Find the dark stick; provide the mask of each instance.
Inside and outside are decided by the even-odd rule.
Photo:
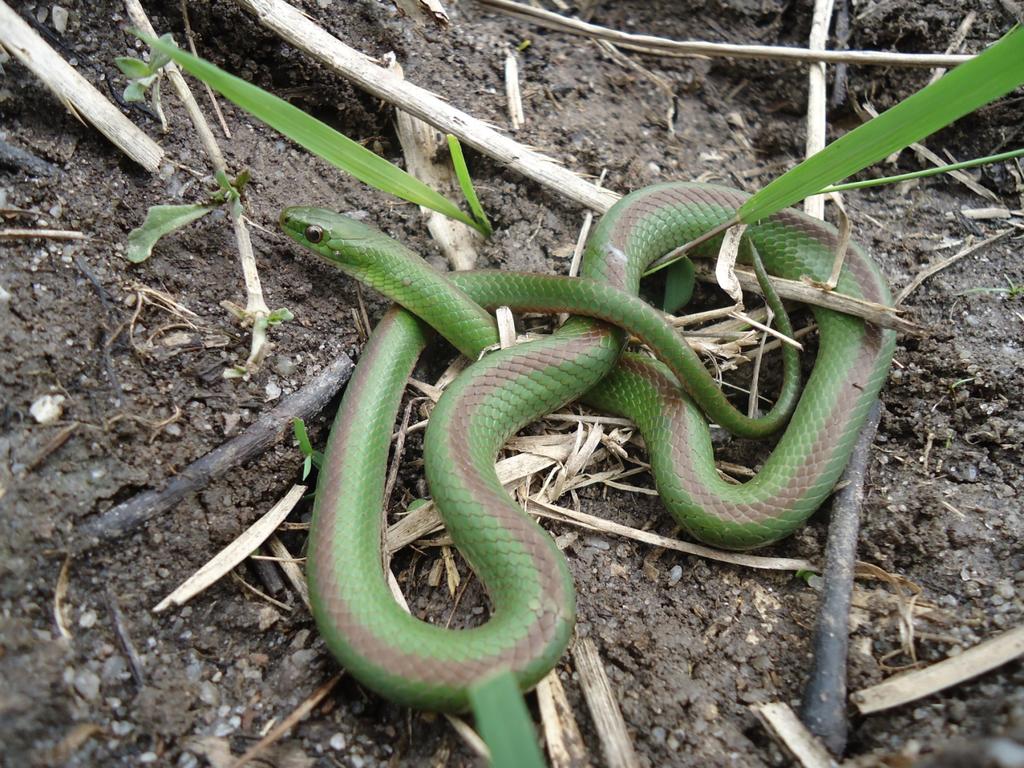
[[[849,6],[847,0],[838,0],[836,4],[835,28],[836,50],[846,50],[850,32],[849,27]],[[828,105],[832,109],[836,109],[846,101],[848,87],[848,65],[844,63],[838,63],[835,68],[833,86]]]
[[[848,734],[846,668],[848,645],[848,620],[856,559],[856,549],[865,477],[870,450],[880,420],[881,404],[876,400],[860,433],[843,477],[844,485],[834,499],[827,543],[823,593],[817,623],[811,672],[804,692],[801,719],[810,731],[820,738],[834,755],[841,756],[845,750]]]
[[[60,173],[57,167],[27,151],[0,139],[0,166],[16,170],[22,170],[31,176],[50,176]]]
[[[73,549],[82,552],[130,532],[156,516],[167,511],[183,498],[202,489],[212,480],[228,470],[261,454],[289,432],[293,418],[307,419],[319,412],[350,377],[354,364],[347,354],[342,353],[301,389],[286,398],[237,437],[212,450],[167,481],[163,488],[145,491],[78,526]]]

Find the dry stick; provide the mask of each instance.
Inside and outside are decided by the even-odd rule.
[[[163,599],[152,610],[157,614],[172,606],[181,606],[216,582],[251,555],[267,539],[272,535],[301,499],[306,490],[305,486],[295,485],[267,512]]]
[[[243,768],[270,746],[281,738],[295,725],[300,721],[321,701],[327,696],[340,680],[344,672],[339,672],[323,684],[277,725],[273,728],[258,742],[241,756],[238,760],[231,764],[230,768]]]
[[[0,0],[0,46],[8,50],[49,88],[75,117],[87,120],[123,152],[150,172],[155,172],[164,156],[163,149],[131,122],[79,73],[66,62],[12,9],[4,1]]]
[[[507,50],[504,71],[506,95],[511,129],[516,132],[525,122],[519,78],[518,56],[513,50]]]
[[[79,231],[69,230],[41,229],[19,228],[8,229],[0,230],[0,240],[33,239],[31,238],[61,240],[88,240],[89,236]]]
[[[468,114],[453,107],[433,93],[396,77],[364,54],[344,44],[284,0],[235,0],[236,4],[257,16],[260,22],[297,48],[304,51],[370,93],[414,115],[447,133],[454,134],[463,142],[545,186],[599,212],[604,212],[619,198],[618,194],[597,187],[550,159],[526,147]]]
[[[881,405],[876,399],[862,428],[841,481],[846,483],[834,498],[828,533],[822,595],[815,636],[813,661],[809,678],[804,692],[801,719],[814,734],[820,738],[834,755],[841,756],[846,748],[848,728],[846,712],[846,670],[848,646],[848,623],[855,568],[860,509],[863,502],[865,477],[871,446],[879,423]]]
[[[780,702],[772,702],[751,706],[754,713],[773,737],[794,760],[803,768],[831,768],[836,765],[826,750],[803,725],[787,704]]]
[[[447,144],[433,127],[400,109],[396,109],[396,129],[408,172],[442,194],[449,195],[459,187],[449,157]],[[481,237],[472,227],[421,205],[421,215],[426,221],[428,230],[453,270],[472,269],[476,259],[476,249]],[[404,79],[402,68],[395,60],[387,68],[397,76]]]
[[[582,688],[603,749],[606,761],[610,768],[634,768],[640,764],[627,731],[626,726],[597,650],[592,640],[587,637],[578,637],[571,649]]]
[[[829,98],[829,106],[834,109],[846,102],[848,79],[848,63],[840,62],[835,65],[834,78],[832,92]],[[837,6],[835,14],[834,34],[838,48],[845,48],[848,42],[850,33],[849,26],[849,0],[837,0]]]
[[[698,41],[678,41],[654,36],[626,33],[591,24],[509,0],[479,0],[482,5],[494,7],[512,15],[559,31],[604,39],[618,46],[656,55],[681,57],[704,56],[807,62],[847,63],[866,65],[896,65],[920,67],[955,66],[973,57],[967,56],[895,53],[866,51],[822,51],[791,47],[750,45],[736,45]]]
[[[167,511],[187,495],[198,491],[230,469],[261,454],[288,433],[293,419],[308,419],[319,412],[349,378],[354,366],[347,354],[342,353],[300,390],[284,399],[279,405],[264,415],[237,437],[221,445],[191,464],[169,480],[162,488],[146,491],[110,509],[77,528],[74,548],[80,552],[128,533],[154,517]]]
[[[972,9],[964,18],[951,39],[950,43],[945,50],[947,54],[952,53],[962,46],[978,14]],[[934,83],[944,75],[947,69],[943,67],[939,67],[934,70],[929,80],[929,84]]]
[[[537,698],[547,744],[547,749],[552,768],[589,768],[590,764],[587,750],[571,707],[568,701],[556,669],[551,670],[538,684],[536,688]]]
[[[231,139],[232,135],[223,115],[222,111],[217,100],[216,95],[211,86],[204,82],[204,86],[214,112],[226,138]],[[188,9],[188,0],[181,0],[181,8],[186,38],[188,41],[190,51],[194,56],[198,56],[194,40],[194,35],[191,27]]]
[[[59,173],[58,167],[42,159],[27,151],[0,139],[0,167],[5,167],[17,170],[21,170],[30,175],[37,176],[51,176]]]
[[[919,699],[978,676],[1024,655],[1024,626],[1019,626],[980,643],[954,656],[925,668],[895,676],[879,684],[855,693],[851,697],[861,714],[867,714],[902,705]]]
[[[947,268],[966,256],[996,242],[1013,233],[1014,229],[1006,229],[979,242],[962,249],[955,254],[931,265],[920,273],[904,288],[898,294],[895,301],[896,305],[899,305],[924,282],[933,275]]]
[[[241,205],[227,205],[232,222],[247,294],[244,318],[252,321],[253,329],[249,356],[245,364],[246,371],[257,367],[265,353],[267,319],[270,311],[264,299],[249,232]],[[215,175],[227,175],[227,166],[224,156],[208,123],[176,64],[169,62],[166,66],[168,78],[182,102],[208,156]],[[133,24],[146,34],[156,38],[156,33],[138,0],[125,0],[126,9]]]
[[[816,62],[809,65],[807,108],[807,123],[805,147],[805,156],[809,157],[824,149],[826,141],[826,66],[824,62]],[[817,51],[824,50],[827,42],[829,25],[834,5],[834,0],[815,0],[811,29],[809,37],[809,49]],[[804,199],[804,209],[807,214],[820,220],[824,220],[824,195],[815,195]]]
[[[896,315],[893,308],[815,287],[799,281],[771,277],[770,282],[780,297],[818,306],[863,318],[883,327],[914,335],[920,335],[924,332],[921,327]],[[745,270],[735,270],[735,274],[744,290],[760,293],[760,288],[755,275]],[[705,282],[716,282],[715,276],[702,271],[697,271],[696,278]]]
[[[1001,202],[998,196],[992,191],[976,182],[970,175],[963,170],[953,170],[946,173],[976,194],[997,204]],[[920,142],[915,142],[909,146],[919,157],[925,159],[936,167],[941,167],[949,163]],[[861,109],[872,119],[878,117],[878,111],[870,104],[864,104],[863,107],[854,107]],[[900,153],[896,151],[895,156]]]

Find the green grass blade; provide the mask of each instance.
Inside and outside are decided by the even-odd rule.
[[[993,155],[898,175],[832,185],[819,191],[822,193],[838,192],[865,188],[931,176],[1003,161],[1014,158],[1024,156],[1024,148]]]
[[[893,152],[921,139],[979,107],[1008,93],[1024,81],[1024,28],[1016,28],[997,43],[976,57],[955,68],[938,81],[926,87],[877,117],[845,135],[774,181],[747,200],[738,212],[742,221],[751,223],[774,213],[884,158]]]
[[[427,207],[479,229],[479,225],[453,203],[406,172],[327,125],[287,102],[222,70],[211,63],[164,42],[142,34],[138,34],[148,45],[172,58],[177,64],[268,125],[338,168],[351,174],[364,183],[413,203]]]
[[[543,768],[544,764],[531,718],[513,675],[507,671],[488,678],[471,686],[469,693],[471,705],[476,719],[477,729],[490,750],[492,768]]]
[[[483,234],[488,237],[492,234],[493,229],[481,205],[472,182],[460,143],[457,137],[451,134],[447,134],[447,140],[455,172],[464,196],[477,222],[481,225]]]

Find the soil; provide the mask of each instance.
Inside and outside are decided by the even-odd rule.
[[[228,104],[222,104],[234,138],[222,141],[233,169],[252,169],[248,209],[267,302],[296,316],[271,332],[275,350],[251,379],[224,380],[221,371],[247,357],[248,337],[219,303],[245,301],[230,228],[219,212],[161,242],[151,260],[134,267],[123,258],[126,237],[152,204],[202,201],[208,190],[203,152],[176,100],[164,95],[172,129],[162,136],[153,118],[134,108],[126,113],[165,147],[169,158],[159,174],[145,174],[69,113],[15,60],[0,81],[0,137],[59,168],[52,177],[0,166],[0,202],[6,225],[79,229],[88,241],[2,240],[0,374],[0,761],[5,765],[225,765],[337,671],[297,596],[252,564],[237,573],[284,604],[278,608],[226,578],[183,608],[156,615],[152,606],[266,511],[299,476],[302,458],[289,440],[188,499],[141,530],[80,557],[66,559],[80,524],[170,476],[244,428],[342,351],[359,356],[355,285],[292,247],[276,230],[277,211],[298,202],[364,212],[374,224],[441,264],[416,211],[341,175]],[[899,618],[910,608],[892,584],[865,582],[851,621],[850,690],[880,682],[896,669],[946,658],[1022,622],[1024,595],[1022,440],[1024,436],[1024,312],[1019,233],[981,249],[925,282],[906,302],[927,335],[901,338],[887,388],[862,515],[859,557],[909,581],[933,610],[915,620],[912,640]],[[453,24],[444,32],[400,16],[389,2],[310,0],[299,5],[341,39],[374,57],[394,50],[409,79],[479,117],[506,126],[502,67],[506,49],[530,41],[521,56],[527,122],[515,137],[622,192],[667,179],[703,179],[755,190],[802,155],[805,69],[755,61],[628,57],[669,84],[677,107],[667,126],[668,97],[648,75],[580,39],[541,30],[465,0],[448,4]],[[747,570],[583,532],[566,551],[579,591],[579,628],[597,643],[642,765],[781,765],[787,761],[749,711],[753,702],[782,701],[798,707],[810,660],[818,586],[789,574]],[[401,164],[391,110],[281,42],[230,3],[192,2],[190,12],[199,52],[235,73],[275,91]],[[347,677],[266,756],[281,766],[470,765],[477,761],[443,718],[391,706]],[[908,765],[957,741],[1024,732],[1024,669],[1019,660],[933,696],[878,715],[852,718],[848,756],[860,764]],[[898,289],[926,266],[1010,225],[962,214],[994,203],[946,177],[848,194],[855,237],[873,254]],[[585,211],[485,157],[469,153],[473,175],[497,233],[482,249],[481,265],[561,273]],[[811,25],[808,0],[665,0],[587,4],[594,23],[668,37],[801,46]],[[978,12],[964,49],[977,52],[1011,26],[1010,3],[981,0],[908,4],[866,1],[852,4],[850,48],[942,52],[968,9]],[[50,4],[15,1],[12,6],[50,31],[64,56],[104,92],[125,86],[112,59],[138,52],[119,2],[69,0],[67,29],[55,34]],[[930,148],[963,159],[1021,145],[1020,91],[928,140]],[[833,139],[857,123],[851,102],[886,107],[925,84],[928,70],[852,68],[847,99],[829,115]],[[578,500],[586,511],[668,535],[675,529],[653,497],[592,489]],[[407,552],[395,564],[414,609],[443,616],[450,604],[446,589],[426,583],[437,549],[428,549],[414,571]],[[1021,166],[1003,163],[970,174],[1010,209],[1022,208]],[[827,532],[825,513],[765,554],[819,558]],[[558,668],[595,766],[604,761],[568,655]],[[156,30],[184,38],[179,2],[145,2]],[[141,286],[164,292],[193,313],[186,322],[157,303],[136,304]],[[45,394],[65,397],[58,421],[40,425],[29,408]],[[921,161],[906,151],[873,174],[918,169]],[[417,472],[403,471],[396,498],[417,494]],[[324,443],[329,414],[310,421],[313,442]],[[475,586],[464,595],[463,612],[487,604]],[[302,550],[302,531],[283,534],[291,552]],[[385,303],[366,295],[370,317],[378,317]],[[125,642],[133,643],[141,667],[133,672]]]

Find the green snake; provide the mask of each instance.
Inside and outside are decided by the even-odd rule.
[[[510,670],[525,691],[555,665],[568,644],[575,618],[575,596],[567,564],[553,541],[504,490],[493,467],[503,442],[523,426],[575,399],[632,420],[643,435],[659,494],[677,521],[695,538],[720,547],[744,550],[777,540],[804,523],[831,491],[844,468],[860,428],[888,373],[895,341],[894,334],[849,315],[813,308],[820,335],[817,361],[801,395],[797,390],[795,353],[784,356],[787,373],[778,402],[766,416],[752,420],[738,413],[661,315],[635,298],[644,269],[665,253],[728,220],[747,197],[739,191],[710,185],[669,182],[635,191],[609,209],[589,239],[578,279],[483,271],[441,275],[412,252],[368,226],[322,209],[299,207],[281,213],[281,226],[291,238],[402,305],[387,312],[367,343],[335,419],[318,482],[306,568],[314,616],[329,649],[358,680],[393,701],[414,707],[450,711],[466,709],[469,687],[497,670]],[[423,447],[430,490],[451,537],[487,589],[493,607],[489,621],[472,629],[448,630],[409,616],[392,597],[381,558],[383,491],[392,432],[406,382],[430,334],[428,324],[474,361],[498,341],[496,324],[486,309],[506,305],[522,310],[578,313],[549,337],[483,355],[449,386],[433,411]],[[834,228],[788,209],[747,229],[746,236],[770,273],[790,279],[828,277],[837,240]],[[763,436],[782,426],[793,411],[787,427],[757,476],[738,486],[718,477],[705,415],[739,434]],[[837,290],[884,305],[892,302],[884,277],[861,248],[850,246]],[[661,361],[625,352],[626,328],[654,347]],[[755,254],[759,280],[767,284]]]

